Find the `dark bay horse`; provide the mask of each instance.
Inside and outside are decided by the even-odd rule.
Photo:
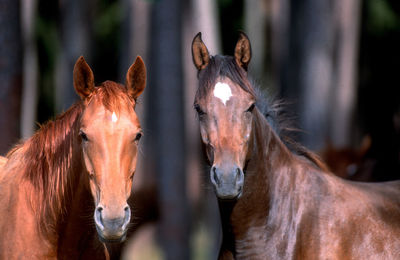
[[[144,91],[146,78],[145,65],[139,56],[127,72],[125,86],[111,81],[104,82],[99,86],[95,86],[93,72],[81,56],[75,64],[73,76],[75,89],[81,100],[55,119],[45,124],[33,136],[10,151],[0,167],[0,259],[102,259],[110,257],[103,243],[122,242],[125,238],[131,217],[131,210],[127,202],[131,192],[132,182],[136,167],[139,140],[142,134],[139,120],[134,110],[137,97]]]
[[[277,117],[279,113],[273,106],[261,100],[257,90],[248,79],[247,70],[251,57],[250,43],[246,35],[241,33],[235,49],[234,56],[210,56],[199,32],[192,42],[193,61],[198,71],[199,86],[194,103],[199,119],[201,137],[211,166],[210,178],[219,202],[223,234],[223,238],[219,259],[400,259],[400,182],[391,182],[376,184],[351,182],[331,174],[317,157],[300,146],[282,139]]]

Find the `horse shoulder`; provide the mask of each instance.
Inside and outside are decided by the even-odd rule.
[[[12,167],[12,165],[8,165],[2,169],[5,176],[2,180],[0,186],[0,205],[3,205],[0,209],[0,229],[2,233],[0,237],[0,259],[55,259],[56,255],[56,251],[50,242],[43,244],[44,238],[39,234],[35,216],[33,211],[28,190],[32,185],[27,182],[22,180],[19,173],[14,171],[20,169],[17,167]]]

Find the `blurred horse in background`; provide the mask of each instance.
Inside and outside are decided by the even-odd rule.
[[[395,180],[400,179],[400,109],[393,114],[391,121],[387,120],[386,123],[389,127],[385,127],[390,130],[382,137],[380,133],[375,133],[366,135],[358,148],[346,147],[336,147],[328,142],[324,149],[319,153],[333,173],[346,179],[359,181],[376,182]]]
[[[75,63],[73,76],[75,91],[82,98],[64,113],[41,127],[33,136],[10,151],[6,159],[2,159],[0,190],[0,229],[2,233],[0,240],[0,259],[108,259],[110,255],[104,243],[110,244],[122,242],[126,236],[131,217],[131,207],[126,203],[131,193],[132,181],[136,168],[139,138],[143,135],[139,120],[134,110],[137,98],[144,91],[146,79],[146,70],[142,59],[138,57],[127,73],[125,86],[111,81],[104,82],[99,86],[95,86],[93,72],[82,56]]]
[[[371,148],[371,137],[367,135],[363,139],[359,147],[355,148],[349,147],[344,147],[340,148],[336,147],[329,142],[328,142],[324,149],[319,153],[322,159],[327,165],[331,171],[331,172],[340,177],[351,180],[360,181],[372,181],[372,176],[373,168],[375,164],[375,160],[367,157],[367,155]]]
[[[279,109],[265,101],[248,79],[247,70],[251,57],[250,40],[241,32],[233,56],[210,55],[199,34],[194,37],[192,45],[193,60],[198,72],[199,85],[194,102],[194,107],[198,114],[201,138],[206,148],[206,153],[211,166],[210,179],[219,202],[223,236],[219,259],[400,259],[400,181],[374,184],[348,181],[333,175],[318,157],[301,146],[284,137],[284,129],[280,127]]]

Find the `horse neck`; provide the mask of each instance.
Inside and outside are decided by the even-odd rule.
[[[219,201],[219,205],[223,234],[223,245],[222,247],[232,252],[236,252],[237,241],[241,239],[246,239],[245,237],[251,227],[265,226],[269,213],[270,199],[271,181],[276,173],[284,164],[284,160],[291,161],[291,153],[280,140],[261,113],[256,111],[250,144],[248,158],[245,175],[245,182],[243,194],[241,198],[235,202]]]
[[[285,173],[294,159],[294,156],[280,139],[263,115],[259,111],[256,111],[255,118],[253,122],[252,138],[248,156],[249,159],[245,175],[246,175],[243,195],[232,209],[232,214],[230,217],[232,225],[243,226],[242,223],[252,223],[252,225],[264,226],[270,212],[272,201],[276,196],[281,196],[274,191],[281,189],[279,192],[286,193],[289,191],[283,189],[282,183],[290,183],[290,174]],[[288,194],[282,194],[285,198]],[[246,228],[241,231],[245,232]]]
[[[287,170],[289,165],[293,162],[294,156],[282,141],[275,131],[270,125],[264,116],[258,111],[256,111],[252,134],[252,139],[248,157],[247,176],[245,186],[249,187],[248,194],[252,199],[263,200],[267,203],[270,199],[272,195],[271,192],[279,178],[284,177],[289,177],[281,172]],[[256,189],[250,188],[252,187],[256,187]]]
[[[32,203],[41,233],[48,237],[52,237],[59,232],[60,224],[68,213],[71,206],[71,200],[78,185],[81,185],[79,175],[83,169],[82,154],[78,140],[79,123],[79,119],[83,109],[81,104],[77,103],[70,109],[53,121],[49,122],[44,126],[31,138],[24,144],[27,146],[25,156],[27,159],[24,177],[32,187],[31,194]]]
[[[299,156],[289,150],[272,128],[262,114],[257,111],[257,114],[253,129],[253,146],[249,155],[250,160],[247,168],[243,196],[238,201],[232,211],[231,222],[235,225],[241,226],[241,229],[236,230],[237,234],[247,232],[249,228],[256,227],[261,227],[265,229],[264,231],[273,232],[274,227],[291,228],[290,222],[295,220],[295,216],[296,212],[304,201],[299,198],[299,194],[310,194],[320,186],[324,185],[324,179],[326,176],[323,164],[309,152],[299,150],[305,156]]]

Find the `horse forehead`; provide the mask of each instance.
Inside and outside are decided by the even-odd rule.
[[[224,105],[225,106],[227,101],[229,101],[233,94],[232,95],[232,90],[231,86],[227,83],[218,81],[214,86],[213,91],[213,96],[222,102]]]
[[[217,116],[227,113],[235,113],[236,110],[241,109],[249,103],[251,96],[239,86],[228,79],[222,80],[217,80],[214,85],[210,90],[211,90],[208,95],[208,101],[209,105]]]
[[[126,128],[130,128],[133,126],[139,127],[140,124],[137,116],[133,109],[130,111],[123,110],[117,111],[109,110],[102,106],[88,106],[88,108],[86,109],[82,118],[83,122],[87,125],[99,125],[105,127],[110,127],[123,129]]]
[[[233,82],[230,78],[224,77],[220,77],[215,80],[215,81],[212,87],[211,86],[210,96],[214,98],[219,99],[220,99],[222,103],[224,99],[229,100],[232,98],[243,98],[241,97],[247,98],[248,94],[247,92],[240,87],[237,83]]]

